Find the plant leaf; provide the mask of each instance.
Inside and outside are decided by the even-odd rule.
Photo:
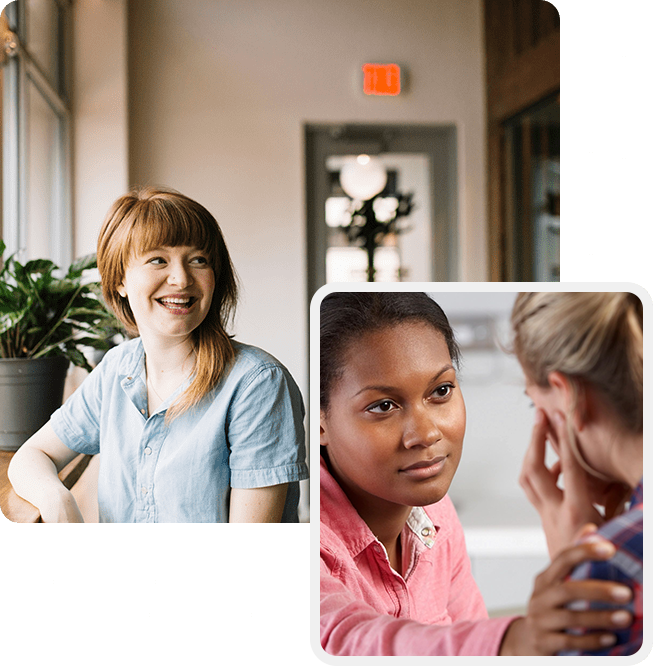
[[[80,278],[84,270],[95,268],[97,267],[96,255],[93,253],[80,258],[70,265],[66,278],[69,279]]]
[[[73,307],[75,308],[70,308],[67,314],[67,318],[80,318],[85,315],[90,315],[94,317],[98,317],[99,315],[103,314],[101,310],[93,308],[93,309],[86,307]]]
[[[76,366],[84,368],[90,372],[92,369],[85,356],[78,349],[74,347],[69,347],[67,345],[63,352],[66,357]]]
[[[51,261],[46,259],[35,259],[37,260],[32,260],[26,263],[24,267],[27,273],[50,273],[53,271],[58,269],[58,266]]]
[[[9,329],[17,327],[29,312],[29,307],[12,313],[10,313],[0,316],[0,335],[6,333]]]
[[[96,255],[89,255],[74,262],[63,279],[55,278],[52,273],[59,268],[49,259],[33,259],[22,266],[12,255],[0,267],[0,354],[4,357],[50,357],[56,355],[63,355],[76,365],[90,369],[88,362],[79,348],[83,346],[106,350],[112,346],[112,338],[121,331],[121,325],[114,315],[109,311],[101,298],[101,288],[98,282],[82,283],[82,272],[96,267]],[[5,242],[0,241],[0,256],[6,248]]]
[[[107,351],[112,348],[115,344],[111,340],[104,337],[83,337],[74,339],[77,345],[92,347],[90,348]]]

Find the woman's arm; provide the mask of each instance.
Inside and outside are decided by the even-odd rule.
[[[251,359],[248,355],[261,356],[238,383],[233,395],[227,418],[227,438],[228,442],[231,491],[229,522],[280,522],[287,501],[288,520],[296,521],[297,494],[294,483],[309,477],[305,459],[305,435],[303,425],[304,414],[301,395],[297,386],[287,370],[262,351],[251,348],[246,353],[244,363],[246,368]]]
[[[78,454],[63,444],[48,422],[24,444],[23,444],[12,458],[8,471],[8,476],[16,493],[39,509],[43,522],[84,522],[73,495],[59,480],[58,473]]]
[[[232,488],[230,502],[229,523],[274,523],[281,522],[287,493],[288,483],[268,487],[247,489],[241,488]]]
[[[564,551],[537,579],[526,618],[494,618],[472,621],[461,621],[448,625],[425,624],[406,618],[398,618],[382,613],[358,597],[335,576],[323,557],[321,563],[320,588],[320,642],[326,652],[333,655],[428,655],[433,656],[552,655],[563,649],[598,649],[603,645],[602,640],[614,642],[615,636],[611,633],[617,627],[612,620],[612,611],[597,610],[585,611],[569,611],[564,606],[571,600],[595,600],[616,603],[627,602],[627,596],[616,597],[615,590],[619,588],[625,596],[631,592],[622,585],[605,581],[564,581],[566,576],[576,564],[587,559],[605,560],[615,549],[602,539],[605,550],[597,550],[597,543],[584,543]],[[605,630],[580,637],[565,633],[566,629],[579,626]]]

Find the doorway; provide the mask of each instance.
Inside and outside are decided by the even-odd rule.
[[[339,173],[346,161],[362,154],[375,156],[385,169],[388,176],[386,188],[381,195],[412,194],[413,208],[405,221],[405,229],[377,249],[377,281],[455,281],[457,277],[458,253],[458,236],[456,130],[454,126],[321,124],[305,126],[308,286],[309,301],[317,289],[328,282],[365,280],[365,252],[358,246],[349,242],[337,225],[347,223],[346,197],[339,184]]]

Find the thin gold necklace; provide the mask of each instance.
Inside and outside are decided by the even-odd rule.
[[[162,403],[164,399],[159,395],[154,386],[148,371],[147,372],[146,355],[145,357],[145,361],[146,377],[148,385],[150,386],[155,394]],[[169,372],[173,372],[184,364],[189,357],[194,351],[192,348],[188,354],[181,363]]]
[[[162,403],[163,401],[163,400],[154,387],[149,375],[148,374],[147,379],[148,385],[150,386],[155,394]]]

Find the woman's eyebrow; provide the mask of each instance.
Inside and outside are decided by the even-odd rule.
[[[386,385],[368,385],[359,390],[353,397],[354,397],[366,391],[391,392],[397,390],[397,387]],[[451,364],[446,364],[429,380],[428,384],[431,384],[435,382],[439,379],[441,375],[450,370],[454,369]]]
[[[454,370],[454,368],[452,364],[448,364],[444,366],[443,366],[439,372],[433,377],[431,379],[429,383],[433,383],[439,379],[441,375],[450,370]]]

